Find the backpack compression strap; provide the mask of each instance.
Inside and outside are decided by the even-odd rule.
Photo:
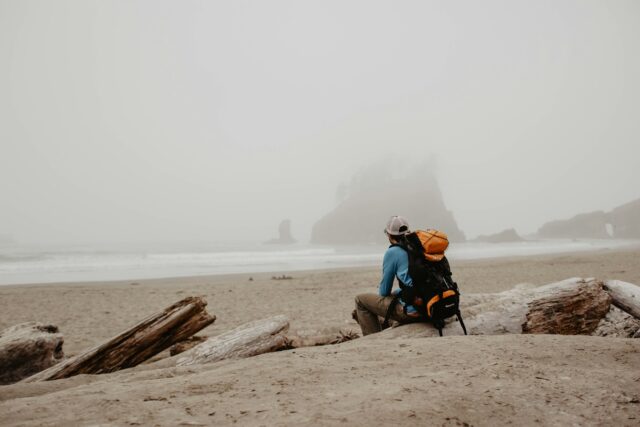
[[[395,294],[389,306],[385,315],[384,321],[383,321],[382,326],[383,330],[389,326],[389,321],[392,313],[399,301],[399,295]]]

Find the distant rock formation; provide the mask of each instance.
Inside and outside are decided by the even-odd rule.
[[[598,239],[611,237],[607,230],[606,224],[608,223],[607,214],[603,211],[597,211],[595,212],[580,214],[566,220],[558,220],[545,223],[538,231],[539,237],[554,238],[594,238]]]
[[[538,235],[542,237],[573,238],[640,238],[640,198],[614,209],[610,212],[599,211],[577,215],[572,218],[566,220],[552,221],[544,224],[538,231]]]
[[[640,199],[636,200],[620,206],[612,210],[609,214],[609,221],[613,227],[613,237],[618,238],[640,238]]]
[[[489,235],[481,235],[477,237],[474,241],[480,242],[491,243],[499,243],[516,242],[525,241],[522,237],[518,235],[515,229],[511,228],[502,231],[498,233]]]
[[[275,239],[272,239],[264,243],[271,244],[292,244],[297,241],[292,237],[291,231],[291,221],[288,219],[284,219],[280,224],[278,228],[279,233],[279,237]]]
[[[465,236],[458,227],[452,213],[446,209],[439,187],[431,168],[427,163],[405,173],[406,177],[396,177],[391,174],[397,169],[386,163],[370,167],[354,177],[343,199],[336,208],[314,224],[312,231],[311,242],[315,244],[358,244],[385,243],[387,239],[383,232],[386,221],[393,215],[403,215],[413,229],[435,228],[447,233],[451,241],[465,241]]]

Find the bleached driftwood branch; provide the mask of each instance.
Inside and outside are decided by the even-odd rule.
[[[0,385],[13,383],[50,367],[61,361],[64,355],[62,348],[64,340],[62,335],[56,326],[32,322],[14,325],[0,332]]]
[[[611,295],[613,304],[637,319],[640,319],[640,286],[630,283],[617,280],[607,280],[604,285],[605,290]]]
[[[291,335],[286,336],[287,340],[286,348],[290,349],[315,346],[332,345],[356,339],[360,336],[356,333],[351,331],[345,331],[339,330],[338,332],[331,334],[324,334],[307,336]]]
[[[461,296],[461,310],[469,333],[475,335],[518,334],[527,333],[572,334],[592,334],[610,309],[611,297],[603,288],[603,283],[592,279],[587,280],[573,278],[539,287],[526,289],[518,288],[494,294],[470,294]],[[437,330],[427,323],[416,323],[389,329],[379,334],[371,334],[372,338],[393,337],[429,337],[438,335]],[[450,320],[444,330],[444,335],[462,335],[462,330],[456,320]]]
[[[80,374],[95,374],[111,372],[135,366],[174,344],[187,338],[214,322],[215,317],[205,311],[206,301],[200,297],[188,297],[147,318],[133,327],[111,339],[79,355],[66,360],[42,372],[27,378],[24,382],[30,382],[65,378]]]
[[[284,348],[286,344],[286,338],[284,334],[290,325],[286,316],[281,315],[270,318],[246,323],[228,332],[212,338],[183,353],[176,363],[177,366],[185,366],[195,364],[209,363],[232,358],[243,358],[277,350]]]

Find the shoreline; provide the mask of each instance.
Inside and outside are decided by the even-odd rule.
[[[137,283],[164,283],[168,281],[187,281],[191,282],[232,280],[243,277],[257,277],[277,275],[308,274],[326,273],[334,271],[379,271],[380,265],[370,266],[342,266],[322,268],[298,269],[284,269],[249,272],[191,275],[182,275],[147,278],[134,277],[114,280],[81,280],[46,282],[37,282],[0,284],[0,289],[31,287],[70,286],[98,286],[119,285]],[[543,254],[522,254],[464,259],[450,259],[451,263],[457,266],[466,266],[500,262],[516,262],[524,260],[541,261],[570,256],[590,255],[602,251],[607,251],[607,254],[616,253],[626,253],[640,251],[640,241],[629,241],[627,245],[613,248],[595,248],[567,251],[561,251]],[[380,254],[385,251],[381,248]]]
[[[135,264],[140,256],[154,258],[155,254],[137,254],[122,265],[123,259],[118,259],[116,265],[113,258],[95,258],[87,265],[82,264],[87,260],[71,260],[69,265],[57,264],[63,261],[54,259],[39,261],[33,265],[10,264],[6,265],[0,264],[0,286],[48,285],[131,282],[169,279],[178,280],[201,277],[295,273],[365,268],[377,268],[381,263],[385,245],[378,248],[351,248],[344,251],[340,248],[332,248],[336,252],[326,253],[327,248],[305,248],[298,251],[263,251],[255,258],[255,252],[210,254],[194,253],[172,253],[161,255],[170,257],[163,262],[153,261],[149,264]],[[490,244],[470,242],[453,245],[449,248],[448,255],[450,262],[459,263],[513,258],[572,255],[608,251],[626,251],[640,249],[640,240],[585,240],[569,241],[565,239]],[[245,257],[238,263],[238,255]],[[226,264],[232,254],[231,264]],[[267,253],[269,258],[260,258]],[[314,253],[317,249],[323,253]]]

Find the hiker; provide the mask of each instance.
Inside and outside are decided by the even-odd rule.
[[[357,320],[361,327],[363,336],[381,331],[382,326],[379,320],[379,316],[383,318],[387,315],[387,311],[399,289],[396,289],[392,294],[392,289],[395,278],[407,286],[412,286],[412,280],[409,274],[409,258],[406,250],[399,246],[404,236],[409,233],[409,225],[406,219],[400,216],[393,216],[389,220],[384,231],[388,238],[390,245],[383,256],[382,277],[378,290],[378,294],[370,293],[357,295],[355,299]],[[408,323],[421,320],[419,312],[412,305],[407,305],[400,299],[388,317],[400,323]]]

